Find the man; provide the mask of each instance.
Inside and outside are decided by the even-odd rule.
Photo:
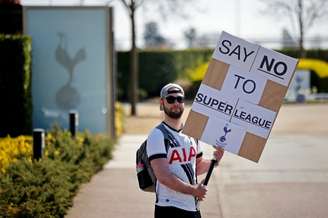
[[[207,188],[201,183],[197,184],[197,176],[208,171],[210,164],[210,160],[206,160],[202,158],[202,150],[196,141],[192,138],[182,133],[183,124],[181,119],[184,109],[184,91],[180,85],[170,83],[163,87],[160,94],[160,107],[164,112],[164,119],[162,124],[169,133],[175,138],[176,146],[164,146],[168,141],[164,141],[164,136],[162,131],[157,128],[153,129],[147,139],[147,154],[151,164],[152,168],[157,179],[156,190],[155,218],[200,218],[201,216],[197,206],[199,201],[203,200],[206,196]],[[222,157],[224,150],[219,148],[214,151],[214,156],[219,162]]]

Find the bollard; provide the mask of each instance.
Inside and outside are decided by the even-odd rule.
[[[44,129],[34,129],[33,132],[33,159],[36,160],[40,160],[38,159],[42,158],[42,151],[44,147],[45,143],[45,139],[44,134],[45,136]]]
[[[74,111],[71,111],[69,114],[69,127],[71,134],[72,138],[75,138],[77,130],[78,124],[78,112]]]

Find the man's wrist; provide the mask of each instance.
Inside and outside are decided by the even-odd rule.
[[[196,185],[189,185],[188,189],[188,193],[187,194],[194,196],[195,196],[196,189]]]

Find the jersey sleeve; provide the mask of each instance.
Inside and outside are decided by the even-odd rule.
[[[149,161],[159,158],[165,158],[167,157],[167,153],[165,148],[164,139],[163,133],[158,129],[154,128],[148,137],[147,140],[147,145],[146,147],[147,155],[149,159]]]

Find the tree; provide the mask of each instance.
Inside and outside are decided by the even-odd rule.
[[[138,100],[138,56],[136,44],[136,18],[135,16],[137,8],[143,3],[143,0],[137,1],[139,0],[120,0],[128,11],[131,24],[131,40],[130,61],[130,74],[131,78],[130,83],[130,91],[129,95],[131,106],[131,115],[135,116],[137,113],[136,109],[136,105]]]
[[[166,44],[166,40],[161,34],[159,31],[158,24],[155,22],[151,21],[151,22],[146,23],[144,32],[144,36],[145,47],[148,48],[159,48]]]
[[[185,16],[184,11],[188,6],[192,5],[192,0],[187,2],[182,0],[159,0],[155,1],[135,0],[120,0],[128,12],[131,24],[131,38],[130,61],[130,79],[131,77],[130,84],[130,93],[131,115],[133,116],[137,115],[136,106],[138,99],[138,56],[136,44],[136,12],[138,8],[145,3],[152,4],[157,8],[153,10],[158,11],[161,16],[165,19],[166,17],[166,13],[169,12],[175,14],[179,14]]]
[[[0,33],[9,34],[22,34],[23,30],[23,11],[21,3],[20,5],[20,0],[0,0]]]
[[[282,33],[282,46],[284,49],[293,48],[297,48],[297,43],[290,34],[288,30],[285,28],[283,28]]]
[[[196,33],[196,29],[192,27],[191,27],[184,32],[184,36],[187,42],[188,48],[190,48],[194,47],[195,40],[197,35]]]
[[[272,13],[273,17],[282,16],[286,16],[289,18],[294,31],[292,31],[297,33],[295,38],[297,39],[300,54],[300,58],[305,56],[304,43],[304,39],[306,35],[314,24],[321,18],[327,15],[328,11],[327,7],[328,5],[327,0],[287,0],[289,1],[283,0],[263,0],[263,4],[267,4],[267,11]]]

